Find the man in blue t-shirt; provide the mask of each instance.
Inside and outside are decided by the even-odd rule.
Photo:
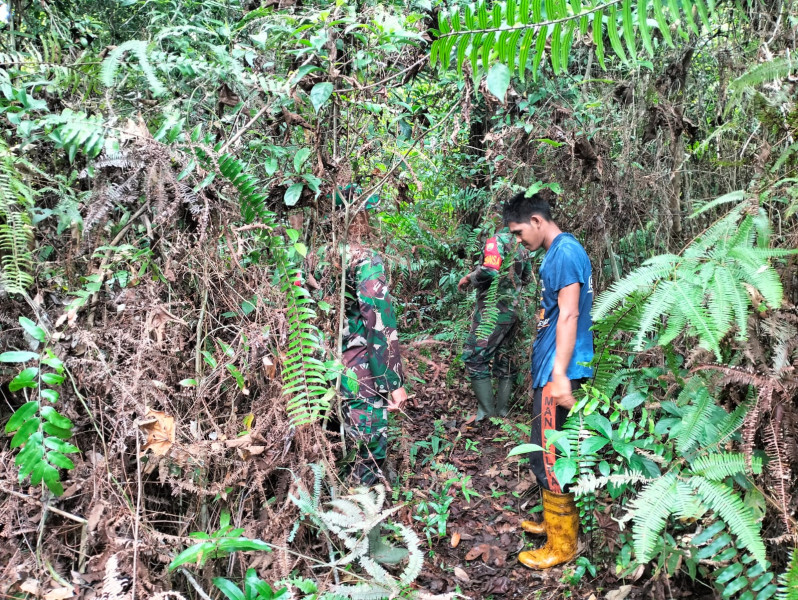
[[[583,247],[571,234],[563,233],[553,220],[548,202],[537,194],[528,197],[521,192],[508,201],[504,208],[504,222],[523,246],[533,252],[542,247],[546,253],[540,268],[541,303],[531,361],[533,396],[533,418],[531,428],[531,441],[548,450],[530,453],[531,467],[543,491],[544,522],[524,521],[521,526],[530,533],[547,534],[547,543],[541,549],[519,553],[519,561],[530,568],[545,569],[572,560],[576,555],[579,514],[572,494],[564,493],[553,470],[556,456],[545,440],[547,430],[560,430],[574,402],[573,392],[593,371],[586,365],[593,359],[593,337],[590,329],[593,288],[591,263]]]

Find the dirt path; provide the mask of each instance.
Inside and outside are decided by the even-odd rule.
[[[509,450],[528,439],[528,431],[517,416],[522,410],[502,421],[476,426],[467,419],[477,405],[473,397],[467,390],[447,390],[439,385],[436,390],[428,390],[401,420],[400,456],[397,461],[400,487],[394,489],[394,499],[409,502],[402,516],[407,523],[411,523],[425,544],[430,540],[425,569],[418,582],[421,587],[436,593],[454,591],[458,585],[463,593],[473,598],[566,598],[567,588],[560,581],[563,569],[554,569],[542,573],[529,570],[517,562],[517,553],[534,542],[541,544],[543,538],[534,538],[520,529],[520,521],[539,510],[540,495],[524,461],[507,457]]]

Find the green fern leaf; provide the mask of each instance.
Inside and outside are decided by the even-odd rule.
[[[632,61],[636,59],[636,49],[631,4],[631,0],[623,0],[622,9],[622,24],[624,39]]]
[[[676,440],[676,450],[679,455],[683,456],[694,449],[705,429],[710,423],[709,418],[716,406],[706,387],[694,385],[685,389],[683,393],[690,395],[693,403],[686,408],[679,426],[671,430],[671,434]]]
[[[638,3],[637,10],[637,16],[638,30],[643,43],[643,45],[649,56],[654,57],[654,52],[650,30],[647,20],[647,0],[642,0]]]
[[[592,32],[596,55],[602,70],[606,71],[606,67],[604,59],[603,28],[603,11],[599,10],[593,13]]]
[[[779,577],[779,587],[778,600],[798,600],[798,551],[793,550],[790,555],[786,571]]]
[[[598,321],[619,305],[624,299],[641,289],[649,289],[652,283],[659,279],[665,278],[673,272],[675,266],[680,259],[675,255],[662,255],[648,260],[640,267],[614,284],[597,298],[593,308],[592,314],[594,322]]]
[[[657,22],[659,31],[667,45],[673,48],[674,46],[669,26],[664,14],[661,0],[653,0],[652,4],[655,18]]]
[[[667,473],[646,486],[633,502],[633,543],[637,562],[643,565],[653,558],[656,549],[661,540],[661,534],[677,503],[676,476],[672,473]]]
[[[692,4],[686,3],[683,7],[685,18],[689,27],[693,32],[696,36],[700,35],[699,29],[694,19],[692,12]]]
[[[149,84],[152,94],[157,97],[166,94],[167,90],[157,78],[148,58],[147,43],[141,40],[128,40],[115,48],[111,51],[103,62],[100,77],[102,82],[106,87],[110,87],[114,85],[115,76],[123,56],[127,51],[136,56],[142,71]]]
[[[750,466],[747,458],[744,454],[738,453],[723,453],[721,454],[713,454],[696,458],[691,464],[690,469],[693,474],[704,477],[713,481],[721,481],[726,478],[740,475],[761,472],[762,464],[761,458],[756,456],[752,457]]]
[[[515,25],[516,21],[516,5],[515,0],[507,0],[506,5],[506,19],[507,25],[511,26]]]
[[[529,21],[530,11],[529,0],[520,0],[519,9],[519,19],[522,24],[526,25]]]
[[[763,568],[767,568],[766,551],[760,532],[760,528],[752,511],[733,489],[721,483],[711,481],[700,476],[691,476],[688,483],[698,494],[703,502],[719,516],[728,526],[731,531],[737,538],[740,546],[750,552]]]
[[[628,60],[619,36],[617,26],[617,13],[615,4],[613,4],[608,8],[607,19],[607,33],[612,47],[615,53],[616,53],[623,63],[628,63]]]
[[[692,0],[696,7],[701,20],[708,31],[711,27],[709,19],[709,11],[706,5],[703,0]]]
[[[538,23],[543,21],[542,8],[542,0],[532,0],[532,17],[534,23]]]
[[[533,66],[532,70],[533,74],[533,81],[537,81],[537,77],[539,68],[545,49],[547,34],[545,30],[541,30],[538,35],[535,52],[533,59]]]
[[[553,29],[551,37],[551,45],[550,58],[555,76],[561,74],[561,66],[560,62],[561,58],[561,37],[562,25],[558,22]]]
[[[560,63],[564,72],[568,72],[568,67],[570,52],[573,40],[574,33],[577,23],[573,20],[567,24],[560,51]]]
[[[470,44],[470,35],[466,35],[461,37],[458,43],[457,56],[457,69],[458,75],[462,75],[462,70],[463,64],[465,60],[466,55],[466,51]]]

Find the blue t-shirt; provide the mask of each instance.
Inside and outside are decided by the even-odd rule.
[[[531,364],[532,388],[542,388],[551,380],[555,356],[556,329],[560,312],[558,305],[558,293],[560,289],[577,282],[581,284],[579,300],[576,339],[574,350],[567,372],[568,379],[573,380],[592,376],[592,369],[579,364],[590,362],[593,357],[593,341],[591,312],[593,299],[593,284],[591,263],[585,250],[572,234],[561,233],[554,240],[543,260],[540,270],[541,288],[541,309],[536,338],[533,345]]]

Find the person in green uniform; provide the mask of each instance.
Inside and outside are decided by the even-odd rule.
[[[477,293],[477,303],[468,337],[462,355],[478,404],[476,422],[491,416],[506,416],[512,389],[512,379],[516,373],[517,366],[512,358],[520,354],[512,350],[518,329],[517,307],[521,290],[532,278],[532,262],[528,252],[517,244],[514,236],[505,227],[486,241],[480,264],[471,272],[461,278],[457,287],[462,292],[473,286]],[[485,319],[496,320],[488,332],[482,325]],[[497,380],[495,394],[492,378]]]

